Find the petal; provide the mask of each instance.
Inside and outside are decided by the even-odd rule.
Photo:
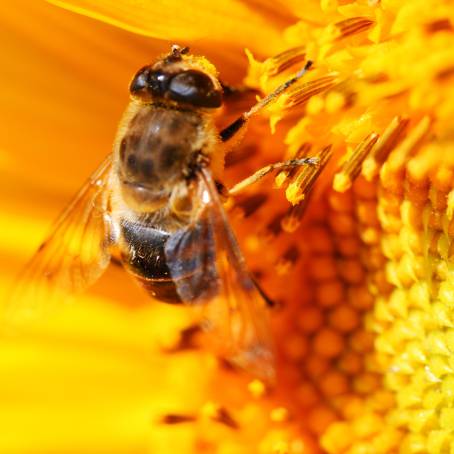
[[[58,187],[64,194],[67,190],[73,192],[87,174],[110,150],[118,120],[128,100],[127,86],[136,69],[149,60],[151,56],[167,48],[167,44],[144,39],[67,12],[44,3],[19,0],[20,7],[11,8],[2,4],[0,11],[2,24],[0,33],[3,67],[0,77],[1,114],[2,120],[0,127],[0,148],[3,154],[2,173],[15,174],[16,186],[28,185],[27,191],[37,186],[50,192]],[[28,19],[24,21],[22,9],[27,10]]]
[[[268,4],[261,7],[253,7],[237,0],[227,0],[208,2],[204,0],[196,0],[191,2],[189,8],[187,2],[179,0],[155,0],[151,2],[144,0],[118,0],[114,2],[109,0],[47,0],[54,4],[78,13],[89,16],[135,33],[158,38],[187,42],[202,39],[208,39],[214,42],[232,43],[253,49],[258,52],[272,53],[280,50],[282,44],[279,32],[283,27],[290,24],[290,16],[280,14],[278,8],[270,9]]]
[[[127,90],[130,79],[137,69],[152,60],[158,54],[168,51],[170,43],[142,37],[56,7],[45,2],[18,0],[13,7],[0,4],[0,37],[3,66],[0,75],[0,192],[1,211],[0,224],[3,234],[0,250],[14,261],[23,261],[39,243],[48,225],[111,149],[119,120],[129,100]],[[226,46],[219,50],[200,45],[196,50],[212,59],[216,65],[223,67],[223,80],[238,82],[244,72],[246,58],[238,58],[238,48]],[[27,11],[27,21],[22,11]]]

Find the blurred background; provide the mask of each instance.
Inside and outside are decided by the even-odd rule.
[[[201,374],[200,359],[189,353],[170,363],[155,353],[175,343],[177,330],[188,323],[186,312],[176,308],[152,304],[121,269],[109,269],[99,283],[73,307],[63,309],[48,319],[1,335],[0,350],[0,453],[5,454],[136,453],[145,452],[149,444],[149,430],[153,412],[170,411],[184,399],[196,408],[201,405],[197,385],[202,390],[206,379]],[[15,277],[42,241],[53,221],[91,173],[110,151],[120,117],[128,101],[127,85],[136,70],[167,50],[172,42],[142,37],[40,1],[19,0],[12,3],[4,2],[0,5],[0,54],[2,60],[0,78],[0,281],[1,302],[5,301]],[[224,49],[225,78],[236,82],[242,79],[246,60],[243,52],[237,65],[238,48]],[[180,374],[182,369],[188,370],[196,384],[189,397],[186,389],[188,376]],[[202,39],[196,49],[211,57]]]

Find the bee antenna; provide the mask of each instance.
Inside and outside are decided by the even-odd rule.
[[[168,61],[176,61],[181,60],[181,56],[188,53],[189,51],[189,47],[185,46],[186,47],[182,47],[176,44],[175,44],[171,46],[171,52],[167,58]]]

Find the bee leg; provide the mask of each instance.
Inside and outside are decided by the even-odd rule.
[[[292,159],[288,160],[271,164],[264,167],[260,169],[253,174],[238,183],[232,188],[228,191],[229,195],[235,195],[239,193],[249,186],[255,183],[271,172],[275,170],[287,169],[304,165],[316,165],[320,162],[318,157],[308,157],[310,158]]]
[[[118,249],[116,248],[114,248],[111,252],[111,264],[117,267],[123,267],[123,264],[121,259],[121,255]]]
[[[223,94],[224,98],[228,98],[238,96],[242,96],[246,94],[258,94],[257,90],[243,85],[237,86],[227,84],[222,81],[220,81],[222,89],[223,89]]]
[[[239,131],[243,130],[249,118],[256,114],[277,98],[291,86],[297,82],[309,69],[312,65],[312,61],[308,60],[303,69],[298,72],[295,76],[276,88],[273,92],[266,96],[258,102],[248,111],[243,114],[220,132],[220,137],[222,142],[226,142],[236,135]]]
[[[217,191],[220,197],[222,202],[228,201],[227,200],[229,196],[229,191],[227,187],[221,182],[217,180],[215,180],[215,183]]]
[[[266,304],[269,308],[273,308],[277,306],[275,302],[271,299],[257,282],[253,277],[252,280],[255,286],[262,297],[266,303]]]
[[[243,114],[229,125],[223,129],[220,133],[220,138],[223,143],[227,142],[235,136],[239,131],[243,130],[248,120],[249,119],[245,117],[245,114]]]
[[[111,264],[114,266],[119,267],[123,267],[123,265],[120,259],[116,257],[111,257]]]

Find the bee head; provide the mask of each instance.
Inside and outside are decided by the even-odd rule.
[[[222,106],[222,88],[216,76],[216,70],[204,57],[196,57],[188,54],[189,48],[184,48],[174,45],[170,53],[164,56],[155,63],[141,68],[134,77],[130,85],[130,93],[133,98],[143,102],[166,101],[190,106],[196,108],[216,108]]]

